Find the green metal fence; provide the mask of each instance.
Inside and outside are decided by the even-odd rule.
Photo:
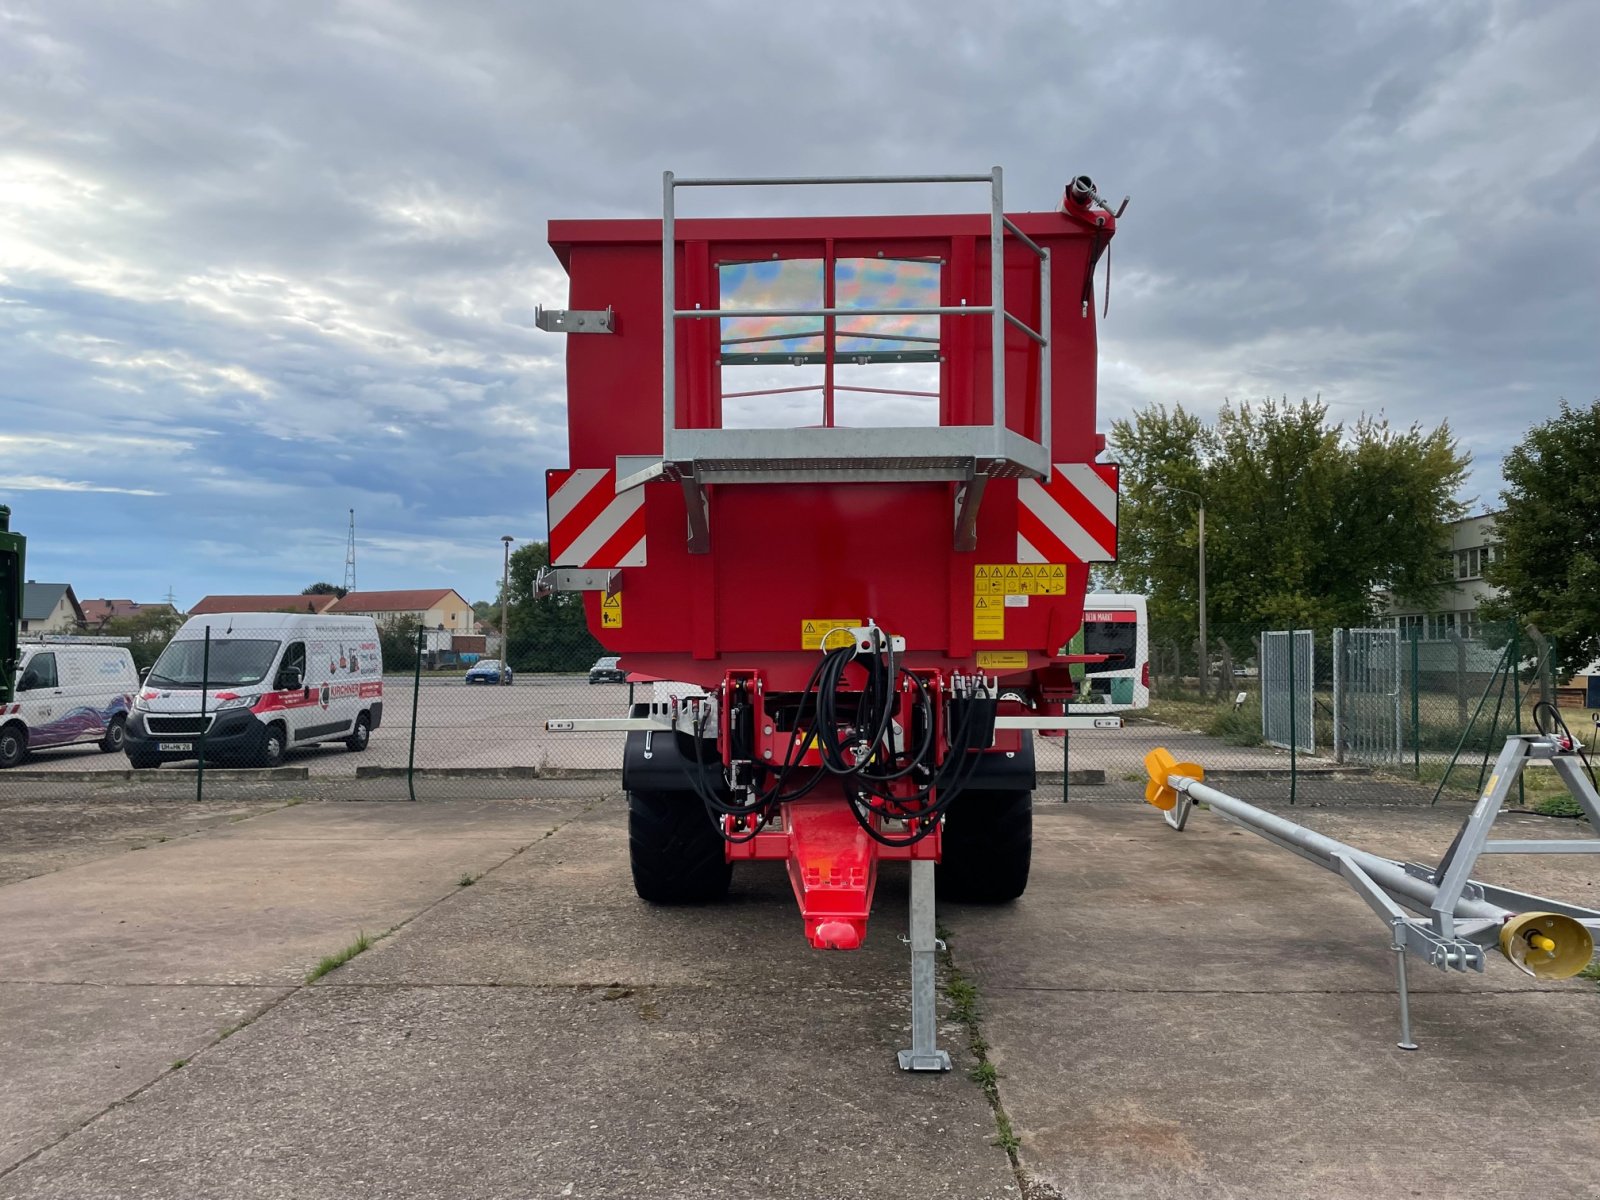
[[[1277,676],[1262,653],[1288,631],[1223,628],[1214,632],[1204,681],[1193,646],[1151,638],[1150,707],[1124,712],[1125,728],[1035,739],[1040,801],[1142,798],[1145,753],[1161,744],[1252,801],[1324,804],[1364,801],[1424,805],[1471,797],[1506,734],[1531,727],[1531,708],[1545,688],[1538,666],[1552,651],[1521,629],[1475,639],[1411,639],[1383,629],[1300,631]],[[340,744],[291,746],[280,769],[270,772],[214,761],[202,772],[193,761],[134,773],[124,757],[81,748],[37,752],[17,770],[0,774],[0,788],[24,781],[100,782],[128,793],[221,799],[267,793],[291,797],[437,800],[529,796],[560,781],[602,789],[619,785],[623,733],[551,733],[544,726],[549,719],[624,716],[635,701],[651,698],[655,685],[619,682],[587,630],[555,622],[515,633],[508,654],[492,644],[484,658],[508,660],[511,673],[485,676],[478,663],[433,649],[427,632],[409,628],[385,637],[384,717],[363,751]],[[1279,677],[1298,699],[1275,716],[1263,710],[1263,690]],[[1590,728],[1586,712],[1567,711],[1569,726]],[[1522,796],[1531,805],[1542,801],[1537,786],[1527,785]],[[1276,723],[1294,726],[1277,737]]]

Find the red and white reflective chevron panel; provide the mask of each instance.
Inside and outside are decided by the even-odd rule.
[[[1119,468],[1117,464],[1085,463],[1055,463],[1048,481],[1024,480],[1018,484],[1018,511],[1017,562],[1022,563],[1086,563],[1115,561],[1116,550]]]
[[[619,494],[615,492],[616,470],[603,467],[547,470],[547,502],[550,560],[552,566],[599,568],[646,566],[644,491],[641,485]]]

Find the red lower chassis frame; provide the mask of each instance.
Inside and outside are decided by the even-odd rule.
[[[785,861],[808,940],[815,949],[857,949],[865,935],[880,861],[941,861],[941,830],[936,827],[920,840],[904,846],[886,845],[867,834],[852,812],[845,779],[826,780],[811,795],[781,806],[779,819],[746,840],[725,842],[727,861]],[[790,741],[789,731],[780,731],[766,715],[764,679],[760,671],[729,671],[720,689],[718,745],[722,766],[731,765],[731,697],[741,685],[758,716],[753,752],[759,762],[782,762]],[[914,670],[937,701],[933,706],[936,761],[942,764],[949,750],[942,712],[946,681],[940,670]],[[989,750],[998,753],[1020,749],[1020,732],[1000,730]],[[814,746],[796,762],[801,769],[823,771],[820,751]],[[1000,701],[999,712],[1026,712],[1021,701]],[[902,700],[900,716],[905,716],[905,699],[913,694],[912,685],[902,679],[899,690]],[[725,832],[739,834],[738,817],[722,817]],[[917,787],[903,780],[905,796],[913,795]]]

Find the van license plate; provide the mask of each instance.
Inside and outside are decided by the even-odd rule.
[[[193,743],[189,742],[160,742],[157,749],[162,752],[193,751]]]

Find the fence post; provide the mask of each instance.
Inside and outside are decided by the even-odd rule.
[[[1062,734],[1063,764],[1063,783],[1062,800],[1064,804],[1069,802],[1070,768],[1070,729],[1063,729]],[[1065,705],[1065,710],[1070,713],[1071,705]]]
[[[1539,690],[1539,698],[1543,703],[1554,704],[1554,691],[1551,662],[1553,655],[1550,643],[1535,624],[1530,623],[1525,627],[1537,650],[1536,671]]]
[[[1467,645],[1465,639],[1454,628],[1446,631],[1449,639],[1456,646],[1456,688],[1458,715],[1458,724],[1464,724],[1467,720]]]
[[[1413,624],[1411,632],[1411,706],[1414,777],[1420,780],[1420,654],[1419,629]]]
[[[200,727],[197,762],[196,791],[195,799],[197,803],[203,801],[203,787],[207,730],[205,721],[207,692],[209,683],[209,663],[210,625],[204,626],[203,655],[199,713],[200,717]]]
[[[1292,807],[1296,803],[1297,777],[1297,718],[1296,714],[1297,702],[1295,673],[1296,641],[1292,626],[1288,633],[1288,665],[1287,669],[1289,720],[1289,741],[1291,760],[1291,786],[1289,802]]]
[[[1337,764],[1344,762],[1344,740],[1345,732],[1343,725],[1345,698],[1343,691],[1344,680],[1343,662],[1346,645],[1347,630],[1337,627],[1332,632],[1333,675],[1332,680],[1333,738],[1334,759]]]
[[[409,800],[416,802],[414,787],[414,765],[416,745],[417,716],[420,699],[420,677],[423,645],[425,632],[420,625],[417,632],[412,705],[408,754],[407,781]],[[503,656],[502,663],[507,660]]]

